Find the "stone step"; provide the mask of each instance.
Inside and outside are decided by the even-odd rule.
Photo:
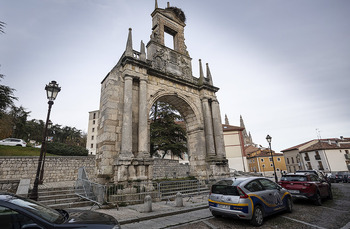
[[[38,192],[38,202],[47,206],[57,209],[70,208],[75,207],[79,207],[92,206],[93,204],[94,203],[78,196],[77,194],[80,194],[84,196],[85,194],[84,190],[80,189],[74,189],[74,187],[60,187],[58,188],[48,188],[40,189]]]
[[[55,199],[39,201],[41,203],[45,205],[50,206],[55,204],[68,203],[76,202],[80,201],[80,199],[77,195],[76,197],[68,198],[59,199]]]
[[[83,207],[92,206],[95,204],[93,203],[85,200],[85,201],[74,202],[68,203],[63,203],[48,205],[52,208],[57,209],[63,209],[72,208]]]
[[[39,197],[38,199],[39,201],[43,201],[55,199],[59,199],[72,198],[78,196],[74,193],[63,193],[52,195],[47,195],[45,192],[43,196],[43,194],[40,195],[39,193]]]

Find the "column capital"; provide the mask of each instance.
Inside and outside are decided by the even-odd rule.
[[[124,77],[125,81],[126,80],[132,79],[131,80],[135,77],[134,76],[127,74],[125,74]]]

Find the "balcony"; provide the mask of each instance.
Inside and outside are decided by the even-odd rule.
[[[310,158],[305,156],[305,158],[304,156],[305,161],[310,161]]]
[[[315,155],[315,159],[317,160],[321,160],[321,159],[320,155]]]
[[[350,154],[345,154],[344,153],[345,159],[350,160]]]

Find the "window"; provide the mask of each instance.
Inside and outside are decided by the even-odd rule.
[[[312,167],[310,162],[307,162],[307,166],[308,170],[312,170]]]
[[[269,180],[265,179],[261,179],[259,180],[263,187],[267,190],[273,190],[277,189],[277,184]]]
[[[91,140],[94,140],[94,136],[91,136]]]
[[[291,157],[291,160],[294,165],[294,159],[295,158]]]
[[[93,148],[93,144],[91,144],[91,148]]]
[[[92,132],[96,131],[95,130],[95,128],[92,128]]]
[[[261,158],[261,162],[264,162],[264,160],[265,159]]]
[[[278,157],[277,160],[278,161],[280,162],[281,160],[282,159]]]
[[[278,168],[276,168],[276,171],[280,171],[280,169]]]
[[[93,113],[93,119],[96,119],[96,113]]]
[[[252,192],[262,191],[263,189],[262,185],[256,180],[255,180],[251,182],[246,185],[245,188]]]
[[[345,153],[348,154],[349,154],[349,150],[345,150]]]
[[[287,164],[289,164],[289,158],[287,158]]]
[[[273,164],[271,162],[270,166],[273,167]]]
[[[0,214],[1,224],[1,228],[25,228],[26,226],[30,226],[27,228],[31,228],[30,225],[36,225],[32,219],[28,218],[28,217],[10,209],[2,206],[0,206]]]
[[[95,120],[93,120],[93,126],[95,124]]]
[[[265,168],[265,165],[263,163],[262,167]]]
[[[272,162],[272,158],[270,156],[269,161]]]
[[[318,161],[318,164],[319,170],[324,170],[323,166],[322,161]]]

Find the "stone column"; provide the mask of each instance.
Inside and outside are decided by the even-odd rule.
[[[215,145],[213,135],[213,128],[212,117],[208,99],[207,98],[203,98],[202,101],[203,112],[204,118],[205,136],[206,144],[207,156],[215,156]]]
[[[129,75],[125,75],[124,78],[124,104],[123,115],[122,132],[121,147],[120,158],[131,158],[133,157],[132,150],[132,89],[133,77]]]
[[[140,158],[149,157],[148,144],[148,122],[147,101],[147,80],[143,79],[140,79],[139,92],[139,121],[138,132],[139,130],[138,137],[138,157]]]
[[[221,120],[219,103],[218,102],[217,100],[213,100],[212,103],[212,110],[213,126],[215,143],[216,153],[219,158],[226,158],[225,147],[224,148],[223,132]]]

